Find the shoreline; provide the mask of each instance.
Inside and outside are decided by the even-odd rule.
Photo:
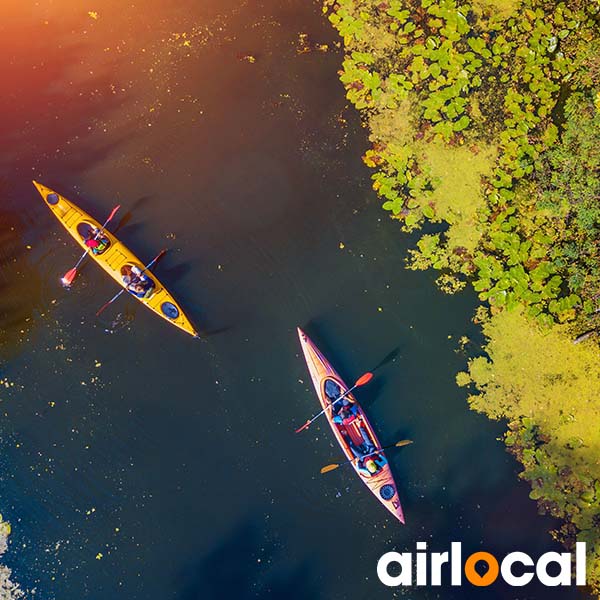
[[[597,271],[595,190],[585,171],[598,171],[600,160],[593,150],[600,142],[600,69],[594,66],[595,49],[600,49],[599,10],[578,2],[550,7],[532,0],[493,2],[478,0],[472,6],[428,0],[390,0],[376,4],[362,0],[324,0],[324,12],[343,39],[345,57],[339,75],[351,103],[370,132],[371,148],[365,148],[364,163],[373,169],[373,188],[403,232],[419,231],[421,235],[406,266],[412,269],[434,269],[440,272],[437,283],[442,291],[453,294],[471,284],[482,302],[473,319],[482,329],[487,343],[470,358],[466,371],[457,374],[457,385],[468,387],[470,408],[509,425],[504,440],[508,451],[525,467],[519,477],[529,482],[540,513],[559,518],[564,524],[550,534],[570,549],[576,540],[588,542],[588,581],[594,593],[600,595],[600,470],[594,448],[600,417],[594,406],[600,387],[600,370],[593,360],[599,345],[588,332],[599,328],[600,275]]]

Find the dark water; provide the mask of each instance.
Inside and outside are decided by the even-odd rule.
[[[359,157],[367,146],[366,133],[346,104],[336,76],[342,57],[318,3],[278,0],[259,2],[146,2],[137,6],[104,0],[83,8],[71,1],[3,2],[0,32],[4,93],[0,99],[2,236],[0,255],[3,327],[1,377],[14,386],[0,389],[2,420],[0,508],[15,528],[7,561],[24,587],[37,589],[37,597],[62,599],[331,598],[388,598],[401,595],[381,586],[374,571],[377,558],[387,550],[414,550],[415,541],[428,541],[434,551],[446,550],[450,541],[462,541],[466,551],[527,551],[534,555],[556,548],[546,532],[554,524],[537,516],[526,486],[517,481],[518,467],[496,440],[503,428],[467,410],[465,395],[452,381],[467,357],[456,351],[461,334],[479,340],[470,319],[476,300],[470,293],[448,298],[435,290],[432,274],[405,272],[402,264],[411,243],[380,210]],[[209,339],[197,343],[124,297],[106,317],[108,323],[121,312],[133,323],[110,336],[92,315],[116,290],[112,282],[93,264],[87,264],[70,293],[57,282],[79,253],[30,185],[32,177],[58,189],[100,219],[119,201],[123,206],[118,236],[143,259],[151,259],[163,245],[171,249],[157,270]],[[389,454],[409,525],[398,526],[348,469],[320,476],[320,467],[341,457],[325,422],[298,436],[292,431],[318,408],[295,333],[302,324],[349,381],[392,356],[377,372],[377,379],[359,394],[384,444],[411,437],[415,444]],[[497,587],[485,591],[485,598],[575,598],[574,592],[529,588],[516,592]],[[409,598],[480,598],[484,592],[467,586],[461,590],[410,590]],[[308,33],[312,52],[299,53],[301,33]]]

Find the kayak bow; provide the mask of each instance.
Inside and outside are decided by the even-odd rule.
[[[298,334],[306,362],[321,405],[337,440],[349,461],[361,480],[394,517],[404,524],[405,520],[396,485],[384,452],[379,441],[364,412],[352,394],[347,394],[346,398],[354,414],[351,422],[345,422],[341,424],[334,422],[334,417],[339,408],[330,409],[331,400],[326,393],[326,384],[331,381],[343,394],[349,389],[339,375],[315,345],[299,327]],[[356,457],[358,444],[366,438],[374,447],[383,464],[375,474],[366,474],[364,468],[359,468],[359,462]]]
[[[128,290],[124,277],[130,281],[132,276],[132,266],[140,271],[144,269],[143,263],[122,243],[111,233],[106,230],[102,230],[103,246],[102,251],[95,254],[85,244],[85,238],[94,235],[94,231],[102,229],[102,225],[80,208],[53,190],[37,182],[32,182],[50,209],[65,228],[84,250],[89,251],[90,256],[122,287]],[[198,337],[196,330],[172,295],[152,273],[147,271],[143,274],[146,278],[145,283],[150,291],[143,297],[131,292],[134,297],[151,310],[170,323],[194,337]]]

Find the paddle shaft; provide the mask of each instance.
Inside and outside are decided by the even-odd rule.
[[[356,457],[346,463],[341,463],[340,466],[358,461],[367,458],[385,450],[393,447],[397,445],[395,444],[387,446],[377,449],[376,449],[360,457]]]
[[[146,265],[142,271],[131,280],[129,284],[121,290],[111,299],[105,304],[97,311],[96,316],[99,316],[105,309],[122,295],[127,290],[127,286],[138,281],[143,273],[153,266],[166,252],[166,249],[163,249],[155,258]]]
[[[332,402],[324,409],[317,414],[308,421],[299,429],[296,431],[298,432],[306,428],[320,416],[325,413],[328,409],[333,407],[335,404],[341,400],[357,387],[361,384],[357,382],[350,388],[340,396]]]
[[[114,215],[120,207],[118,204],[113,210],[107,219],[92,239],[96,240],[103,232],[108,223],[111,221]],[[89,253],[90,249],[88,248],[79,259],[74,268],[76,270],[84,259]]]

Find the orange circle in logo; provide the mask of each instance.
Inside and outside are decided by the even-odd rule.
[[[497,559],[491,554],[487,552],[476,552],[467,558],[464,568],[465,574],[470,583],[476,586],[483,587],[491,585],[497,578],[499,574],[499,565]],[[476,564],[482,561],[488,565],[488,570],[484,575],[480,575],[475,568]]]

